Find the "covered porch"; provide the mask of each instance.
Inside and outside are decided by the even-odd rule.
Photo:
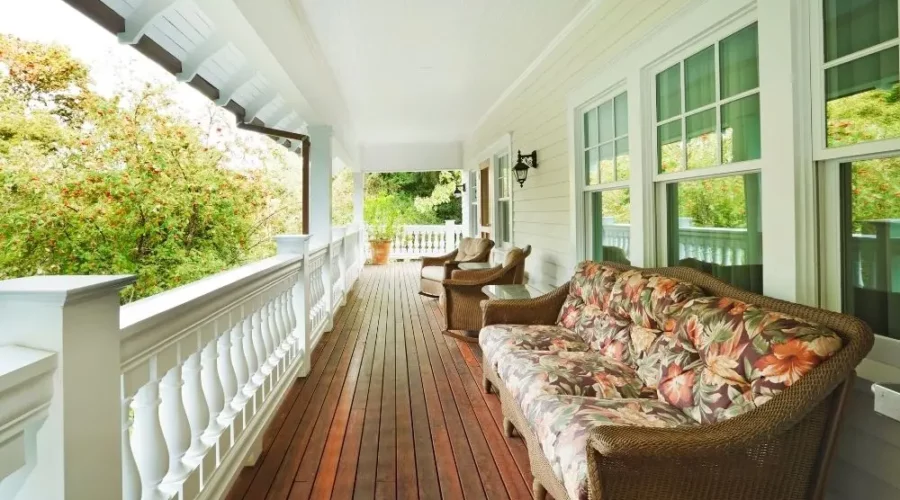
[[[845,313],[872,324],[876,348],[858,367],[859,377],[835,381],[827,389],[842,398],[827,416],[820,398],[814,435],[824,472],[807,491],[809,498],[890,500],[900,496],[900,481],[893,467],[900,455],[900,362],[900,202],[900,129],[890,112],[873,119],[870,110],[894,110],[900,85],[900,16],[896,0],[535,0],[473,1],[161,0],[64,0],[74,8],[235,116],[239,128],[265,134],[302,158],[302,228],[274,237],[277,254],[123,306],[118,294],[135,276],[31,276],[0,282],[0,500],[213,500],[389,498],[544,498],[547,492],[534,478],[543,450],[504,432],[510,422],[499,397],[483,392],[481,347],[445,336],[441,302],[420,295],[420,258],[454,250],[464,237],[490,239],[492,265],[521,248],[534,250],[522,265],[530,286],[547,293],[570,281],[580,261],[646,268],[693,267],[739,288],[795,305]],[[366,174],[423,170],[461,170],[462,223],[406,227],[392,238],[395,258],[414,261],[367,267]],[[333,175],[352,171],[352,224],[334,224]],[[759,374],[721,390],[755,410],[775,396],[755,394]],[[662,337],[668,317],[639,324],[628,316],[620,341],[631,347],[631,331]],[[564,331],[560,308],[540,323],[523,313],[523,324]],[[652,384],[622,399],[664,399]],[[738,450],[735,471],[750,461]],[[846,111],[864,100],[866,114]],[[598,479],[579,495],[602,490]],[[762,464],[769,442],[758,440]]]

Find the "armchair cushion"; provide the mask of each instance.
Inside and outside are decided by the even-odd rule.
[[[656,427],[660,428],[698,425],[691,418],[666,403],[652,399],[601,399],[579,396],[549,394],[534,398],[523,414],[534,430],[538,442],[543,453],[551,465],[555,476],[560,479],[571,499],[587,500],[588,496],[587,475],[587,457],[588,439],[593,429],[602,426]]]
[[[444,279],[445,270],[443,266],[426,266],[422,268],[421,277],[428,280],[440,282]]]
[[[554,352],[565,351],[587,351],[590,347],[572,331],[558,326],[550,325],[512,325],[498,324],[486,327],[481,330],[479,338],[479,343],[482,349],[484,363],[496,369],[496,360],[503,355],[512,351],[524,350]]]
[[[636,398],[641,397],[643,383],[631,367],[592,351],[582,352],[517,350],[508,352],[497,360],[497,374],[521,407],[525,409],[535,397],[547,394],[585,396],[609,399]],[[655,390],[652,394],[655,400]]]
[[[476,238],[468,238],[462,238],[459,244],[458,252],[454,260],[459,262],[482,261],[487,261],[489,256],[489,250],[493,247],[494,243],[490,239]]]
[[[697,367],[670,366],[666,368],[667,375],[660,381],[659,394],[661,399],[681,408],[698,422],[711,423],[731,418],[758,407],[796,382],[803,376],[841,349],[843,343],[840,337],[830,329],[802,319],[758,307],[738,300],[725,297],[705,297],[691,301],[685,305],[678,333],[689,339],[695,347],[701,361]]]

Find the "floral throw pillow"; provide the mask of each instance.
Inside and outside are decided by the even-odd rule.
[[[653,274],[644,273],[638,270],[621,272],[618,277],[611,292],[609,302],[609,313],[618,318],[631,320],[635,324],[645,328],[660,329],[660,325],[677,314],[681,306],[687,301],[704,295],[704,291],[694,284]]]
[[[560,312],[557,324],[566,328],[574,329],[580,318],[586,306],[594,306],[605,310],[608,305],[610,294],[620,272],[614,268],[603,266],[598,263],[590,261],[586,261],[579,264],[576,268],[575,273],[570,283],[569,293]]]
[[[668,366],[658,385],[660,398],[683,409],[696,420],[703,423],[714,422],[734,417],[761,405],[793,384],[842,348],[842,340],[836,333],[824,327],[799,318],[763,309],[734,299],[719,297],[705,297],[691,301],[684,306],[677,333],[685,336],[696,349],[701,361],[699,366]]]

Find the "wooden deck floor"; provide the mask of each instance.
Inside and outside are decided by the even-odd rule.
[[[418,296],[418,263],[367,267],[336,319],[333,332],[325,336],[315,354],[311,374],[295,384],[266,434],[263,453],[254,467],[243,469],[228,499],[343,499],[358,498],[531,499],[531,475],[524,440],[504,437],[498,396],[482,394],[479,348],[441,335],[442,314],[436,300]]]

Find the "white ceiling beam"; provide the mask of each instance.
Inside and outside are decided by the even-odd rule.
[[[246,123],[252,123],[263,109],[273,101],[276,99],[277,95],[274,91],[270,90],[264,91],[249,104],[244,107],[245,111],[244,119]]]
[[[132,45],[137,43],[145,33],[151,24],[160,16],[183,0],[147,0],[142,3],[131,13],[125,19],[125,30],[118,34],[118,40],[122,43]]]
[[[233,74],[219,92],[220,97],[216,101],[217,106],[226,106],[241,89],[244,85],[248,84],[257,74],[256,69],[247,62],[243,67]]]
[[[179,82],[189,82],[197,75],[202,65],[224,48],[227,44],[227,39],[218,32],[214,32],[213,34],[193,50],[182,63],[182,71],[175,75]]]

